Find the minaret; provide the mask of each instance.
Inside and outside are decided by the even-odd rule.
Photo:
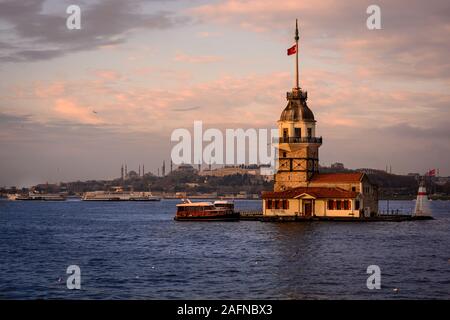
[[[142,165],[142,177],[144,177],[145,173],[145,168],[143,163]]]
[[[121,179],[123,182],[124,178],[124,167],[122,163],[121,170]]]
[[[128,178],[127,164],[125,164],[125,178]]]
[[[173,162],[171,159],[170,164],[170,173],[172,173],[173,169]]]
[[[297,20],[296,22],[295,38],[296,46],[296,56],[295,87],[286,96],[288,103],[282,113],[278,122],[279,137],[277,171],[275,175],[275,180],[274,191],[280,191],[296,187],[307,186],[313,175],[318,172],[319,164],[318,150],[322,142],[322,137],[316,137],[316,123],[313,113],[307,105],[307,92],[302,90],[299,85],[298,56],[298,43],[299,37]]]
[[[141,175],[141,165],[139,165],[138,174],[139,178]]]
[[[165,160],[163,160],[162,171],[162,175],[164,178],[165,174]]]

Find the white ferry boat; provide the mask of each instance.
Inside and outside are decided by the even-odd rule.
[[[119,192],[103,191],[96,191],[92,192],[85,192],[81,199],[84,201],[159,201],[162,199],[156,196],[155,196],[150,192],[131,192],[123,191]]]
[[[7,194],[8,200],[15,201],[65,201],[66,199],[65,195],[59,194],[42,194],[29,192],[28,194]]]

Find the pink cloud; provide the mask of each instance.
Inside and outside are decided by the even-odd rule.
[[[96,70],[95,73],[96,76],[100,79],[104,81],[117,81],[123,78],[121,74],[120,75],[117,71],[111,70]]]
[[[43,83],[37,83],[34,90],[34,93],[36,97],[44,99],[51,98],[57,96],[59,96],[63,94],[65,90],[64,82],[60,81],[56,81],[49,84]]]
[[[206,125],[220,128],[251,127],[274,127],[281,112],[286,105],[285,92],[291,90],[293,78],[290,72],[274,72],[237,77],[224,75],[213,80],[196,83],[182,82],[173,82],[173,86],[166,89],[143,85],[141,80],[136,83],[129,82],[126,86],[112,86],[107,82],[92,80],[63,81],[57,85],[39,85],[48,88],[47,103],[38,110],[39,105],[35,105],[35,112],[43,122],[52,120],[55,110],[59,118],[84,123],[106,125],[111,125],[121,131],[166,132],[178,127],[191,127],[194,120],[203,120]],[[362,82],[352,73],[345,70],[333,71],[310,67],[301,68],[301,86],[308,91],[308,104],[315,114],[319,131],[328,132],[334,128],[380,128],[399,124],[406,121],[418,127],[427,127],[430,123],[442,121],[448,114],[446,107],[450,102],[450,94],[444,95],[438,91],[410,89],[396,86],[381,89],[368,82]],[[176,77],[177,70],[163,72],[159,67],[151,70],[150,75],[165,75]],[[45,111],[45,105],[54,105],[53,114]],[[41,91],[35,89],[35,95],[45,96]],[[97,111],[98,115],[94,114],[93,110]]]
[[[308,1],[286,0],[281,3],[268,0],[251,0],[247,1],[233,0],[226,0],[218,3],[202,5],[190,10],[191,14],[203,21],[213,21],[217,23],[222,23],[233,24],[242,28],[257,32],[261,32],[268,31],[287,23],[285,18],[290,17],[290,19],[300,12],[304,15],[311,15],[312,13],[327,12],[339,5],[339,1],[327,0],[318,2],[316,1]],[[276,17],[280,19],[273,19]]]
[[[221,33],[217,32],[206,31],[202,31],[197,33],[197,37],[204,38],[217,37],[221,36]]]
[[[308,0],[301,1],[287,0],[280,3],[267,0],[224,0],[216,3],[201,5],[190,10],[191,15],[203,22],[224,25],[233,28],[239,28],[259,33],[274,34],[282,33],[287,42],[291,40],[294,19],[299,17],[301,40],[305,54],[325,63],[329,63],[331,59],[323,57],[325,52],[333,53],[337,58],[333,62],[359,69],[356,73],[361,77],[373,79],[383,77],[398,78],[450,78],[450,63],[448,59],[450,43],[444,40],[450,38],[450,25],[448,21],[449,1],[434,0],[431,4],[420,0],[380,1],[383,30],[371,31],[366,28],[366,9],[372,2],[356,0],[343,1],[333,0],[320,1]]]
[[[218,56],[210,55],[189,55],[181,53],[177,53],[179,54],[176,54],[174,60],[178,62],[193,63],[205,63],[218,62],[223,60],[223,58]]]
[[[54,110],[58,115],[66,120],[68,120],[85,124],[99,124],[103,122],[96,116],[93,109],[83,106],[79,105],[75,102],[71,100],[67,99],[60,98],[55,101]]]

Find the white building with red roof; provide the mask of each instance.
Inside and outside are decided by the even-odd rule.
[[[299,186],[286,188],[282,191],[266,192],[263,193],[263,214],[266,216],[291,216],[303,218],[322,217],[334,217],[357,218],[377,215],[378,209],[378,191],[376,186],[371,183],[366,174],[362,173],[329,173],[325,174],[315,173],[312,178],[304,183],[299,183]]]

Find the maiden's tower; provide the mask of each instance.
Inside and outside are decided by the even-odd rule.
[[[282,112],[278,122],[279,136],[277,167],[273,192],[264,192],[263,197],[263,212],[265,216],[292,217],[306,218],[313,217],[337,217],[358,218],[364,216],[375,216],[378,211],[378,191],[376,185],[372,184],[364,173],[319,173],[319,148],[322,144],[322,138],[316,134],[316,120],[312,111],[307,104],[307,93],[299,86],[298,45],[299,36],[298,27],[296,21],[295,40],[295,45],[288,50],[288,55],[295,54],[295,86],[292,91],[287,93],[287,105]]]

